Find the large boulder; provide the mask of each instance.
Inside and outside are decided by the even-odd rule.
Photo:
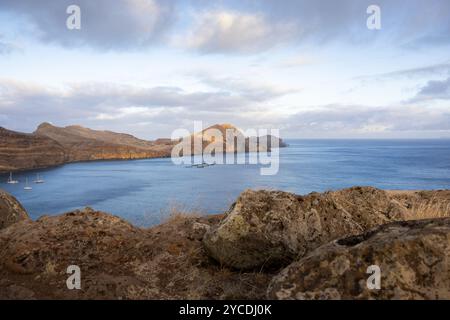
[[[147,229],[138,228],[115,216],[87,208],[56,216],[44,216],[34,221],[22,221],[0,231],[0,299],[184,299],[264,299],[272,275],[253,272],[227,272],[215,264],[206,254],[200,238],[207,229],[220,221],[221,216],[211,216],[199,217],[188,215],[175,215],[163,224]],[[81,290],[68,290],[66,283],[69,276],[66,269],[71,265],[80,266],[81,276]]]
[[[315,250],[306,257],[291,264],[272,280],[268,290],[268,298],[273,299],[450,299],[450,218],[396,222],[381,226],[360,235],[334,241]],[[372,272],[366,274],[368,266],[377,265],[380,269],[380,289],[368,288],[367,281]]]
[[[0,234],[0,260],[6,268],[21,274],[32,274],[44,271],[49,263],[62,269],[68,266],[73,262],[86,266],[93,264],[102,257],[110,254],[111,248],[126,247],[128,251],[135,243],[135,239],[142,235],[142,230],[117,217],[87,208],[82,211],[78,210],[57,216],[43,216],[35,221],[26,221],[4,230]]]
[[[390,198],[385,191],[369,187],[357,187],[334,192],[318,193],[312,193],[306,196],[301,196],[290,193],[275,191],[255,191],[247,190],[241,194],[237,201],[231,208],[222,222],[216,227],[207,232],[204,238],[204,244],[210,255],[222,264],[239,269],[249,269],[264,266],[284,266],[313,249],[336,238],[358,234],[372,227],[392,221],[404,218],[406,209],[396,201]]]
[[[29,219],[28,215],[26,211],[23,207],[17,200],[16,198],[4,191],[0,189],[0,230],[20,221]]]

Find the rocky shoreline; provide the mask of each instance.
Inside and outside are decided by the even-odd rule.
[[[173,215],[163,224],[146,229],[136,227],[118,217],[88,208],[55,216],[44,216],[35,221],[31,220],[16,199],[5,192],[0,191],[0,299],[450,299],[450,190],[390,192],[369,187],[355,187],[346,189],[302,196],[278,191],[244,191],[226,213],[212,216]],[[66,285],[67,276],[66,270],[69,265],[79,265],[82,285],[80,290],[69,290]],[[381,289],[368,289],[366,269],[372,265],[378,265],[381,270]]]

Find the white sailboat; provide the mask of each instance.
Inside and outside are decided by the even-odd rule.
[[[35,179],[34,183],[39,184],[41,184],[45,182],[45,180],[41,179],[43,178],[39,176],[39,172],[37,175],[36,181]]]
[[[31,191],[32,189],[31,185],[30,187],[28,183],[28,178],[26,178],[26,182],[25,185],[24,190]]]
[[[17,184],[20,182],[17,180],[13,180],[12,173],[11,171],[10,174],[10,175],[7,182],[9,184]]]

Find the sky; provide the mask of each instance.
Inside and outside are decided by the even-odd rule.
[[[170,137],[174,130],[184,128],[192,131],[194,121],[202,121],[205,127],[217,123],[231,123],[243,129],[279,129],[283,138],[450,138],[450,1],[446,0],[317,0],[313,1],[299,0],[185,0],[0,0],[0,127],[31,133],[41,122],[50,122],[57,126],[80,125],[96,129],[130,133],[144,139]],[[67,29],[66,22],[70,15],[66,11],[71,4],[80,7],[80,29]],[[372,4],[380,8],[381,29],[369,29],[366,22],[373,14],[366,9]]]

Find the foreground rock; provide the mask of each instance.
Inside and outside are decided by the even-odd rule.
[[[450,218],[397,222],[382,226],[358,236],[342,239],[323,246],[315,250],[306,257],[290,265],[277,276],[273,280],[268,290],[268,297],[272,299],[450,299]],[[381,270],[381,290],[368,290],[366,282],[369,276],[366,272],[369,265],[378,265]]]
[[[29,220],[27,212],[17,200],[16,198],[10,195],[2,190],[0,190],[0,230],[20,221]]]
[[[265,266],[282,266],[323,244],[340,237],[359,234],[372,227],[396,220],[404,220],[407,214],[407,209],[386,192],[381,190],[369,187],[355,187],[334,192],[314,193],[304,196],[278,191],[254,191],[248,190],[242,193],[223,221],[216,227],[211,229],[204,238],[204,243],[210,255],[224,265],[240,269],[247,269]]]
[[[272,298],[397,298],[442,298],[443,288],[448,287],[448,220],[392,224],[355,238],[343,240],[313,249],[323,239],[321,235],[341,226],[351,232],[403,215],[402,207],[408,207],[407,215],[418,214],[425,208],[429,215],[436,210],[450,217],[450,210],[442,212],[441,208],[449,208],[450,191],[428,191],[388,194],[372,188],[353,188],[332,193],[314,194],[303,197],[278,192],[257,192],[258,197],[248,197],[250,192],[244,193],[232,211],[240,207],[250,212],[260,213],[264,219],[251,219],[248,228],[244,222],[241,233],[231,232],[229,239],[248,239],[250,245],[237,246],[244,258],[261,259],[268,240],[279,239],[280,256],[286,259],[286,265],[292,264],[279,276],[280,269],[261,268],[253,271],[244,271],[224,267],[211,258],[203,243],[203,239],[212,235],[229,217],[218,215],[202,217],[179,215],[172,216],[167,222],[149,229],[138,228],[117,217],[88,208],[52,217],[45,216],[35,221],[30,220],[15,199],[5,193],[0,200],[1,217],[8,217],[8,226],[0,230],[0,299],[264,299],[268,296]],[[369,295],[360,289],[367,276],[365,272],[368,263],[380,264],[382,271],[382,288],[387,291]],[[68,265],[78,265],[81,270],[81,290],[69,290],[65,284],[69,276],[66,272]],[[241,236],[257,224],[266,233],[255,241],[252,233],[247,233],[247,238]],[[296,248],[306,248],[307,254],[303,259],[293,263]],[[297,208],[308,224],[290,223],[297,212],[291,208]],[[359,217],[360,209],[372,213],[373,221]],[[336,226],[327,225],[328,219],[337,219],[340,215],[349,222],[335,221]],[[290,257],[286,253],[292,243],[297,244]],[[241,201],[250,201],[247,206]],[[396,201],[402,205],[398,209]],[[286,213],[284,221],[282,212]]]
[[[219,220],[219,216],[211,216],[203,218],[176,216],[166,223],[150,229],[137,228],[117,217],[87,208],[81,211],[70,212],[59,216],[43,217],[35,222],[29,220],[18,222],[0,231],[0,299],[227,299],[264,299],[268,283],[273,275],[254,273],[234,273],[221,268],[212,262],[203,249],[201,239],[205,231]],[[81,270],[81,290],[69,290],[66,285],[66,281],[69,276],[66,272],[68,265],[78,265]]]

